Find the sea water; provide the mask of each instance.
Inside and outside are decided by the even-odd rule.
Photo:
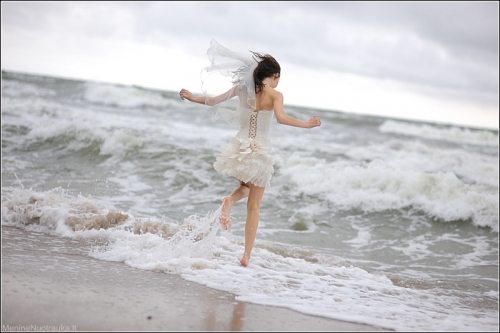
[[[88,255],[103,261],[118,261],[135,268],[178,275],[187,280],[235,294],[237,300],[292,309],[307,314],[377,326],[398,331],[498,331],[498,171],[498,131],[360,115],[302,107],[285,106],[286,113],[303,121],[316,114],[322,118],[322,126],[308,130],[272,123],[271,130],[275,168],[273,179],[263,198],[257,238],[248,268],[238,264],[243,253],[246,199],[232,206],[230,230],[223,230],[218,223],[221,201],[239,184],[235,179],[223,178],[212,169],[216,152],[238,131],[222,121],[213,122],[206,106],[180,100],[178,93],[131,86],[2,72],[2,225],[46,232],[58,237],[69,237],[88,244]]]

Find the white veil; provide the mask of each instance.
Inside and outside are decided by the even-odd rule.
[[[253,73],[258,63],[252,56],[235,52],[228,49],[221,45],[216,41],[212,39],[207,55],[212,64],[201,71],[202,89],[203,93],[206,97],[205,104],[212,106],[211,109],[213,122],[221,117],[228,123],[239,128],[240,113],[245,109],[254,110],[256,106],[255,101],[255,83],[253,77]],[[240,102],[231,101],[231,98],[237,96]],[[224,88],[224,82],[228,88]],[[229,90],[230,84],[233,85]]]

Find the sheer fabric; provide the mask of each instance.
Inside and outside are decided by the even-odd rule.
[[[240,124],[240,116],[242,111],[246,109],[252,111],[256,108],[255,97],[255,85],[253,77],[253,73],[258,63],[250,54],[247,55],[230,50],[220,44],[213,39],[207,52],[211,65],[201,70],[202,90],[206,98],[205,104],[211,106],[212,118],[213,121],[222,118],[228,123],[237,128]],[[230,99],[237,96],[239,101]],[[227,90],[231,83],[231,88]]]

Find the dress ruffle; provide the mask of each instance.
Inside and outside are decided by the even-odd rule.
[[[213,165],[215,170],[220,174],[224,176],[231,176],[245,183],[249,182],[256,186],[263,187],[268,187],[274,171],[273,163],[273,159],[269,149],[254,139],[250,139],[232,138],[230,142],[223,148],[221,153],[216,156],[216,160]]]

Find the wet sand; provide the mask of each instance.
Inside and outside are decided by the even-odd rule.
[[[187,281],[176,275],[131,268],[123,263],[97,260],[87,255],[90,245],[79,240],[57,237],[44,233],[29,231],[2,225],[2,331],[14,330],[21,331],[57,330],[82,331],[382,331],[387,330],[366,325],[346,322],[302,314],[292,310],[237,301],[233,294],[216,290]]]

